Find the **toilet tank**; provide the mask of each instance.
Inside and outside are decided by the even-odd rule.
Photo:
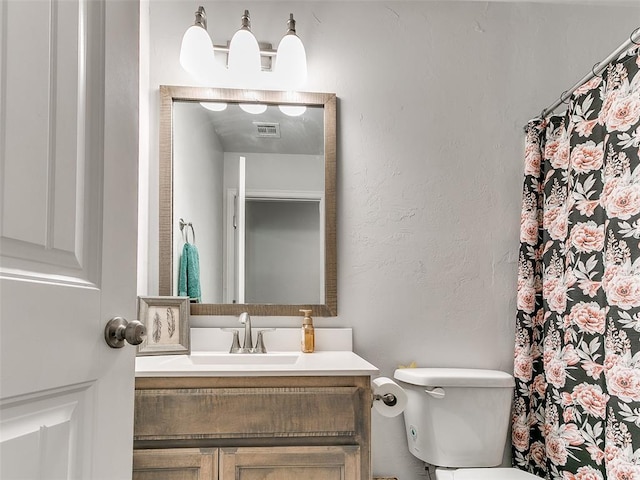
[[[410,453],[431,465],[456,468],[463,467],[491,467],[501,464],[503,456],[510,418],[510,414],[515,383],[512,376],[504,372],[490,370],[446,368],[407,368],[395,370],[394,377],[406,391],[408,400],[404,415],[407,439]]]

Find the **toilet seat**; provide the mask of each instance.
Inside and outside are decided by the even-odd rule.
[[[514,468],[463,468],[465,469],[449,470],[436,469],[436,479],[439,480],[528,480],[539,479],[539,477],[524,471]]]

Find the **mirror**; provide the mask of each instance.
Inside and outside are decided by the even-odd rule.
[[[237,315],[245,310],[253,315],[300,316],[300,308],[310,308],[314,316],[337,316],[336,259],[336,94],[222,89],[198,87],[160,86],[159,295],[176,296],[185,284],[184,267],[181,274],[181,258],[188,255],[185,244],[195,245],[199,258],[200,301],[191,303],[191,315]]]

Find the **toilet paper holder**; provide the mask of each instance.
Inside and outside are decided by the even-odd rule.
[[[407,403],[407,395],[406,391],[392,380],[386,377],[380,377],[372,380],[372,385],[373,389],[371,397],[371,407],[384,417],[394,417],[403,413]]]
[[[373,396],[373,400],[376,401],[381,401],[386,405],[392,407],[390,406],[395,406],[397,403],[397,398],[394,394],[390,393],[387,393],[383,394],[374,394]]]

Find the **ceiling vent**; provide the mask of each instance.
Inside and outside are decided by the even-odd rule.
[[[279,123],[273,122],[253,122],[256,128],[256,136],[264,138],[280,138],[280,128]]]

